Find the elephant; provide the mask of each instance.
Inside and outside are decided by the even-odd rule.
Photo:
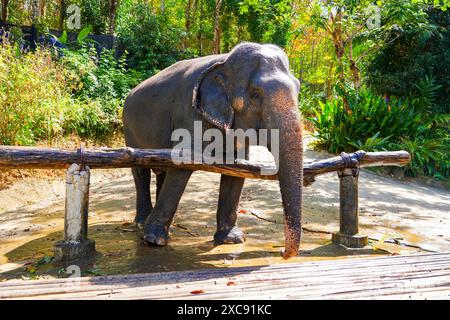
[[[229,53],[206,56],[177,62],[141,83],[130,92],[125,101],[123,112],[123,122],[126,145],[133,148],[173,148],[176,142],[171,140],[171,133],[178,127],[193,131],[195,121],[202,121],[206,128],[216,128],[222,131],[230,129],[279,129],[279,160],[277,164],[278,176],[284,215],[285,248],[282,254],[285,259],[297,255],[300,246],[303,175],[303,151],[301,123],[298,101],[300,82],[290,73],[287,55],[277,45],[243,42],[234,47]],[[136,189],[136,212],[135,223],[143,229],[144,241],[150,244],[162,246],[167,245],[169,229],[192,171],[175,167],[166,169],[156,174],[156,200],[153,206],[150,195],[150,182],[151,172],[149,168],[133,167],[132,171]],[[237,210],[245,178],[221,175],[216,217],[218,226],[213,238],[216,244],[241,243],[245,240],[244,234],[237,225]]]

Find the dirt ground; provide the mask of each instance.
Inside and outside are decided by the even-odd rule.
[[[215,230],[215,217],[220,175],[195,171],[183,196],[171,230],[169,246],[163,248],[146,246],[141,242],[141,231],[133,227],[135,193],[130,169],[112,170],[93,170],[91,180],[89,223],[89,238],[95,240],[98,253],[93,259],[79,263],[84,275],[102,275],[185,270],[285,263],[279,254],[284,242],[282,208],[278,183],[273,181],[246,180],[240,206],[238,223],[245,233],[247,239],[245,244],[213,246],[212,238]],[[331,233],[339,229],[339,209],[338,184],[337,174],[321,175],[313,185],[305,189],[303,222],[304,226],[300,255],[286,262],[328,259],[342,259],[347,257],[432,251],[441,252],[450,250],[450,191],[381,176],[366,170],[361,170],[359,187],[360,193],[360,232],[369,236],[371,249],[362,251],[348,251],[330,243]],[[53,243],[62,238],[64,210],[64,175],[48,179],[36,179],[27,176],[10,187],[0,192],[0,280],[19,278],[59,277],[65,275],[66,264],[58,265],[51,263]],[[305,156],[306,161],[321,159],[330,155],[307,149]],[[152,183],[152,195],[154,200],[155,180],[153,176]]]

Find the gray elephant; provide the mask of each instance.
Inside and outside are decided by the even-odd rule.
[[[284,211],[285,233],[285,249],[283,255],[286,258],[297,255],[300,243],[303,169],[303,152],[301,126],[298,105],[299,81],[290,73],[288,58],[281,48],[271,44],[241,43],[228,54],[214,55],[178,62],[143,82],[131,91],[126,100],[123,114],[124,132],[127,146],[138,148],[173,148],[176,143],[170,139],[174,129],[183,128],[193,132],[194,121],[202,121],[205,129],[213,127],[223,130],[228,128],[257,129],[279,129],[279,146],[280,154],[278,166],[279,183]],[[137,193],[136,202],[137,211],[135,221],[137,225],[144,228],[144,240],[148,243],[159,245],[166,245],[168,240],[168,231],[180,200],[192,171],[170,168],[156,175],[157,192],[156,201],[153,206],[150,196],[150,168],[132,168]],[[240,243],[244,241],[244,233],[236,226],[238,205],[245,178],[221,175],[217,215],[217,230],[213,238],[217,244],[228,243]]]

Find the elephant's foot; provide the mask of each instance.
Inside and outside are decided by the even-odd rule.
[[[167,245],[168,239],[168,232],[165,228],[164,226],[156,224],[146,224],[144,227],[144,240],[146,243],[161,246],[163,246]]]
[[[245,241],[245,237],[243,232],[237,227],[235,226],[230,229],[217,231],[214,236],[215,245],[216,244],[235,244],[242,243]]]
[[[144,228],[145,222],[146,219],[148,215],[146,214],[137,214],[134,220],[135,223],[137,227],[141,229]]]

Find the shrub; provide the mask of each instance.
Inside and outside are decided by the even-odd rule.
[[[369,62],[366,76],[368,85],[379,94],[388,94],[398,96],[418,97],[418,93],[415,85],[422,80],[425,75],[433,76],[435,83],[441,87],[436,96],[436,102],[433,107],[435,112],[444,113],[450,112],[450,83],[449,79],[450,69],[450,16],[448,12],[431,6],[427,10],[429,24],[410,25],[403,29],[399,28],[392,29],[386,45],[379,50]]]
[[[0,141],[4,144],[31,144],[37,139],[46,138],[61,130],[62,106],[60,102],[67,99],[65,88],[64,70],[52,61],[49,51],[39,49],[33,53],[26,53],[20,54],[16,47],[4,40],[0,48]]]
[[[99,55],[93,46],[85,45],[80,49],[75,51],[65,50],[62,62],[66,68],[73,71],[77,76],[73,81],[79,85],[74,89],[74,94],[77,98],[90,99],[99,99],[105,101],[109,101],[112,99],[121,99],[125,98],[129,91],[141,81],[143,77],[140,73],[132,69],[126,70],[126,53],[117,60],[114,56],[114,52],[111,50],[103,49]]]
[[[158,15],[151,14],[151,3],[138,2],[129,7],[127,3],[123,2],[119,13],[116,30],[119,50],[125,49],[129,52],[129,56],[127,60],[128,64],[148,77],[163,69],[179,60],[192,57],[192,52],[181,52],[178,48],[180,39],[182,39],[184,30],[171,23],[169,17],[164,14]]]
[[[119,59],[116,59],[112,50],[103,49],[99,55],[94,47],[85,45],[80,50],[72,51],[67,50],[64,55],[62,62],[67,69],[72,70],[77,75],[76,79],[71,79],[74,84],[73,96],[79,101],[83,101],[90,106],[86,111],[91,113],[95,110],[99,116],[98,121],[91,124],[87,116],[74,118],[74,123],[68,127],[80,128],[76,132],[83,135],[93,132],[96,134],[105,134],[112,130],[116,129],[122,125],[121,118],[121,114],[124,100],[131,89],[141,82],[143,78],[142,74],[134,70],[126,68],[126,54],[122,55]],[[93,119],[97,117],[92,114]]]
[[[348,97],[350,112],[346,112],[343,105],[343,99],[339,98],[325,103],[319,102],[319,107],[315,111],[315,117],[310,118],[317,130],[316,136],[319,140],[319,144],[331,152],[335,153],[355,148],[365,148],[373,150],[379,150],[385,147],[392,137],[408,135],[421,121],[420,116],[415,112],[414,108],[410,108],[407,102],[400,99],[393,99],[388,102],[381,97],[377,96],[366,90],[361,90],[357,97]]]
[[[408,175],[429,175],[438,178],[448,177],[450,170],[448,125],[449,121],[448,115],[433,115],[430,111],[432,94],[423,92],[424,96],[417,99],[405,99],[393,98],[389,100],[374,94],[365,88],[353,96],[347,96],[350,112],[345,111],[342,97],[325,103],[319,103],[319,107],[315,109],[315,116],[309,118],[315,126],[316,130],[315,135],[318,145],[333,153],[345,151],[349,152],[361,149],[368,151],[393,150],[399,150],[403,149],[410,152],[412,156],[412,161],[406,169]]]
[[[121,124],[121,111],[123,98],[136,79],[131,79],[133,73],[126,77],[123,62],[112,62],[112,53],[107,53],[98,64],[88,56],[83,56],[87,51],[78,54],[67,52],[63,60],[55,60],[53,52],[47,48],[39,48],[33,52],[22,52],[4,38],[0,48],[0,144],[31,145],[40,140],[45,139],[49,140],[56,136],[70,134],[74,132],[80,136],[101,136],[118,128]]]

